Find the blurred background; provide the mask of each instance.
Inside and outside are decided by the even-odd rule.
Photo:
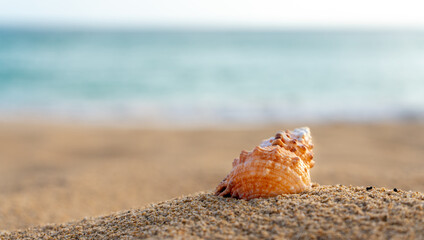
[[[346,2],[327,0],[317,2],[305,1],[196,1],[192,0],[120,1],[81,0],[65,1],[0,0],[0,229],[7,230],[54,222],[60,222],[122,210],[195,192],[212,190],[231,169],[231,162],[242,149],[250,149],[280,129],[310,125],[316,146],[316,166],[312,171],[313,180],[322,184],[372,185],[424,192],[424,29],[423,4],[419,1],[364,1]]]

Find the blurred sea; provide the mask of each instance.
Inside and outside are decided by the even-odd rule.
[[[220,124],[295,122],[300,121],[374,121],[424,118],[424,32],[404,31],[319,31],[246,32],[238,31],[209,32],[205,31],[74,31],[2,29],[0,33],[0,119],[19,119],[34,118],[102,123],[121,123],[201,125]]]

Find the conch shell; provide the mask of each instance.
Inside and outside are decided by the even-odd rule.
[[[255,198],[263,198],[275,196],[282,194],[297,193],[307,190],[311,187],[311,181],[309,171],[314,165],[312,149],[313,147],[309,127],[296,128],[292,131],[277,132],[276,136],[265,140],[251,151],[242,151],[239,158],[234,160],[232,164],[233,169],[221,183],[216,188],[215,195],[226,197],[233,197],[248,200]]]

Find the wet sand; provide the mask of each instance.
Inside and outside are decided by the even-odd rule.
[[[230,172],[232,160],[237,157],[242,149],[251,149],[263,139],[273,135],[277,130],[294,127],[289,125],[233,129],[171,130],[158,130],[127,127],[99,127],[19,123],[1,123],[0,131],[0,230],[10,231],[38,225],[76,221],[76,227],[84,217],[92,217],[133,208],[137,212],[149,203],[158,202],[201,191],[210,191]],[[390,191],[394,188],[401,189],[403,193],[408,190],[424,192],[424,123],[382,123],[380,124],[344,124],[310,125],[315,146],[316,165],[311,172],[313,182],[330,185],[342,184],[356,186],[371,186],[384,187]],[[195,196],[211,198],[208,194]],[[384,203],[384,197],[376,200]],[[162,205],[155,205],[149,208],[153,209]],[[150,222],[144,222],[147,229]],[[413,201],[424,201],[418,198]],[[34,230],[34,234],[42,230]]]

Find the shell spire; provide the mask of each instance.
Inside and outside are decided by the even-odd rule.
[[[239,158],[233,161],[233,169],[221,183],[217,187],[215,191],[215,195],[226,197],[233,197],[247,200],[262,197],[270,197],[290,193],[298,193],[309,189],[311,185],[311,181],[309,171],[314,165],[312,149],[313,149],[312,139],[308,127],[303,127],[292,130],[278,131],[275,136],[265,140],[251,151],[242,151]]]

